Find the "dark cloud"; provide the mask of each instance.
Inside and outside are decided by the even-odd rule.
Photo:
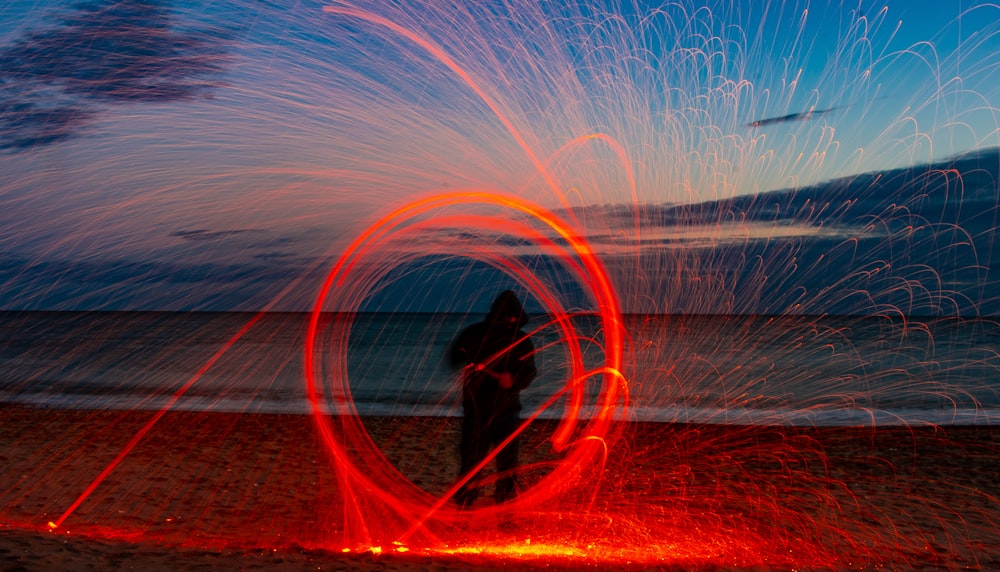
[[[192,241],[210,241],[249,233],[254,234],[263,233],[264,231],[257,229],[235,229],[214,231],[205,229],[201,229],[177,231],[170,235]]]
[[[12,43],[0,48],[0,149],[19,150],[48,145],[75,136],[101,111],[113,104],[176,101],[205,96],[217,85],[225,61],[226,35],[213,30],[178,28],[167,1],[123,0],[80,3],[67,10],[54,13],[52,26],[29,30]]]
[[[534,246],[534,242],[530,240],[512,235],[504,234],[489,236],[490,243],[498,246],[511,247],[527,247]],[[447,239],[478,244],[482,244],[484,240],[484,235],[468,232],[455,231],[443,234]]]
[[[778,314],[793,310],[801,313],[862,314],[893,306],[905,314],[1000,315],[1000,257],[1000,207],[997,191],[1000,180],[1000,149],[991,148],[929,164],[858,175],[806,187],[685,205],[625,205],[596,206],[581,210],[580,217],[608,219],[611,228],[639,224],[644,230],[666,229],[666,238],[657,235],[644,241],[643,285],[655,300],[657,291],[668,292],[675,305],[670,311],[698,308],[698,287],[679,293],[675,285],[714,278],[733,294],[724,312]],[[667,231],[730,223],[802,228],[803,233],[735,241],[719,240],[692,246],[692,240],[671,237]],[[627,256],[604,261],[622,274],[635,271],[634,261]],[[671,268],[686,273],[681,279],[670,275]],[[597,243],[607,236],[589,237]],[[759,288],[766,283],[766,296]]]
[[[840,227],[882,225],[887,232],[895,225],[938,223],[956,225],[975,235],[995,230],[998,220],[997,185],[1000,180],[1000,149],[993,148],[932,163],[892,170],[860,174],[801,188],[787,189],[691,204],[604,205],[587,207],[576,211],[579,217],[613,221],[610,227],[633,226],[637,221],[643,229],[756,222],[783,225],[836,225]]]
[[[753,121],[747,124],[748,127],[762,127],[776,124],[809,120],[829,113],[839,108],[833,107],[834,108],[819,109],[773,117],[760,119]]]
[[[294,254],[287,252],[268,252],[264,253],[256,254],[251,257],[256,260],[265,262],[279,260],[288,260],[295,257]]]
[[[0,149],[11,149],[15,150],[47,145],[68,139],[91,121],[94,111],[73,101],[67,101],[65,97],[54,97],[50,94],[39,94],[30,97],[25,87],[15,87],[13,82],[0,77]]]

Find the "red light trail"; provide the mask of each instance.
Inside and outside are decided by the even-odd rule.
[[[990,424],[996,413],[1000,328],[983,308],[995,308],[998,183],[989,152],[914,174],[897,165],[931,164],[941,145],[982,150],[999,136],[994,87],[997,23],[964,35],[958,20],[960,50],[947,54],[931,41],[896,46],[895,11],[829,10],[843,18],[838,38],[810,37],[815,15],[796,5],[760,9],[730,2],[722,9],[673,1],[651,10],[589,3],[421,4],[337,1],[303,18],[237,3],[254,23],[225,65],[204,66],[235,85],[195,111],[196,120],[146,135],[88,99],[80,130],[107,117],[111,152],[92,162],[78,147],[53,147],[4,180],[1,194],[53,216],[53,223],[13,220],[0,241],[28,251],[24,270],[2,261],[13,285],[54,253],[71,259],[45,287],[12,298],[34,303],[74,280],[101,283],[104,273],[73,272],[98,253],[128,260],[126,288],[94,286],[78,299],[141,300],[153,270],[134,269],[135,253],[160,252],[182,307],[203,309],[198,300],[262,300],[249,315],[213,316],[203,332],[192,326],[206,316],[84,316],[85,326],[44,323],[61,345],[26,343],[33,321],[10,322],[11,378],[0,390],[14,405],[0,407],[0,530],[180,550],[271,551],[333,561],[448,564],[743,569],[905,568],[986,569],[1000,565],[998,449]],[[515,288],[535,310],[528,327],[540,366],[517,431],[468,473],[458,475],[456,376],[437,367],[442,348],[482,298],[500,288]],[[503,479],[490,464],[516,438],[522,445],[516,498],[459,511],[452,499],[464,484],[487,489]],[[48,190],[52,158],[71,166],[64,174],[75,201]],[[92,22],[83,9],[71,34],[49,33],[49,41],[83,37]],[[999,7],[984,2],[961,16],[987,22]],[[103,29],[133,37],[137,30],[114,17]],[[158,126],[178,120],[165,109],[141,116]],[[37,121],[35,107],[10,105],[16,119]],[[883,91],[916,87],[903,103]],[[256,298],[226,291],[246,286],[268,294]],[[39,79],[25,93],[60,91]]]

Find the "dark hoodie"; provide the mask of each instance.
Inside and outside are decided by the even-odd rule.
[[[534,347],[529,337],[521,329],[529,319],[515,294],[509,290],[501,293],[493,302],[489,313],[484,321],[472,325],[462,331],[450,347],[449,356],[452,367],[463,368],[463,404],[466,416],[474,415],[485,421],[495,418],[516,414],[522,407],[519,397],[520,391],[528,387],[537,373],[534,360]],[[500,385],[499,378],[502,373],[511,374],[513,381],[512,387],[505,389]]]

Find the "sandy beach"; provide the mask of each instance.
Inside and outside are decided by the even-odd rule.
[[[483,517],[465,526],[454,519],[434,530],[438,545],[392,543],[368,549],[345,544],[362,527],[377,536],[379,513],[363,523],[352,508],[374,502],[360,494],[348,495],[312,418],[305,416],[169,412],[150,425],[157,412],[60,410],[5,406],[0,413],[0,562],[4,570],[387,569],[467,570],[503,567],[573,569],[874,569],[1000,569],[1000,444],[989,427],[831,428],[806,429],[622,423],[599,466],[572,492],[512,515],[514,527],[499,526],[496,518]],[[426,418],[364,419],[370,437],[405,477],[433,497],[445,493],[455,479],[457,427],[454,419]],[[552,425],[539,422],[524,435],[522,455],[526,488],[565,468],[547,442]],[[490,515],[488,494],[482,495],[480,514]]]

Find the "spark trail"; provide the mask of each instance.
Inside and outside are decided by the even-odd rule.
[[[187,52],[197,99],[88,99],[86,121],[66,122],[64,91],[39,71],[30,85],[3,86],[0,98],[36,93],[40,100],[2,114],[0,155],[0,240],[11,253],[0,268],[0,297],[10,309],[253,310],[248,315],[191,316],[83,315],[71,326],[10,315],[9,378],[0,388],[7,402],[68,407],[36,414],[59,430],[45,443],[30,410],[8,409],[4,445],[11,466],[0,489],[0,519],[11,526],[167,545],[318,550],[465,561],[743,568],[904,567],[928,562],[947,569],[999,563],[994,438],[981,432],[998,419],[1000,283],[996,280],[1000,166],[998,7],[982,1],[931,27],[909,20],[909,4],[845,5],[668,2],[651,8],[594,2],[467,3],[451,6],[363,1],[314,2],[286,12],[248,2],[155,13],[155,21],[89,27],[95,52],[115,61],[105,43],[121,30],[198,29]],[[528,303],[540,376],[526,392],[518,497],[460,512],[449,499],[464,480],[489,490],[498,478],[487,461],[465,476],[456,471],[458,383],[440,360],[449,341],[498,290],[515,289]],[[82,7],[62,19],[36,15],[8,43],[8,60],[30,37],[79,38],[57,29],[107,13]],[[227,41],[225,58],[204,45],[212,30]],[[39,105],[53,110],[51,125],[36,125]],[[57,49],[44,69],[68,69]],[[954,452],[963,466],[950,466],[941,452]]]

